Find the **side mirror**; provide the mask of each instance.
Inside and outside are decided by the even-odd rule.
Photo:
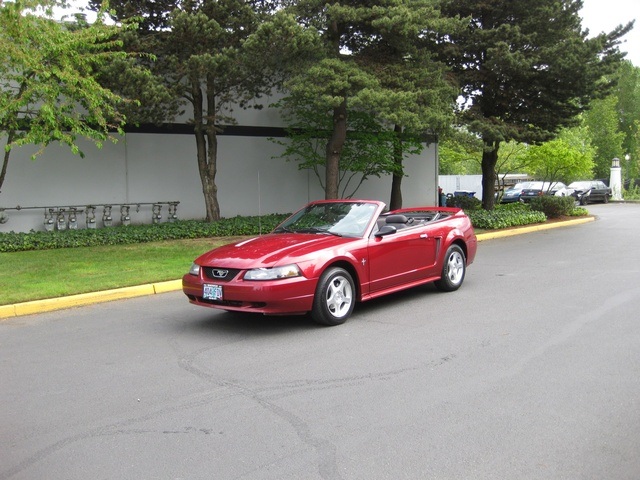
[[[394,226],[388,225],[384,225],[375,233],[375,237],[382,237],[387,235],[394,234],[397,232],[397,228]]]

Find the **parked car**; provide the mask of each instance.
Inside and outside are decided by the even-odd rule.
[[[432,282],[442,291],[455,291],[462,285],[467,267],[473,262],[477,248],[477,240],[469,218],[459,208],[433,207],[406,208],[383,214],[384,203],[371,200],[324,200],[310,203],[281,223],[269,234],[220,247],[198,257],[182,280],[183,290],[191,303],[230,311],[253,312],[271,315],[311,313],[311,317],[318,323],[332,325],[344,323],[351,314],[357,301],[365,301],[404,289]]]
[[[509,203],[516,202],[520,200],[520,196],[522,191],[530,182],[524,182],[522,183],[518,183],[504,191],[502,198],[500,202],[503,203]]]
[[[529,182],[520,194],[520,200],[526,203],[530,201],[533,198],[544,195],[563,196],[571,195],[571,191],[563,182],[549,182],[535,181],[533,182]]]
[[[594,180],[590,181],[580,181],[572,182],[569,186],[573,191],[572,195],[575,197],[577,202],[581,205],[585,205],[591,202],[599,202],[608,203],[608,202],[612,195],[611,188],[607,186],[601,180]]]

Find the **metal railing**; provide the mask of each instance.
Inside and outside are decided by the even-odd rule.
[[[86,229],[98,229],[98,224],[95,211],[102,208],[102,226],[109,227],[114,225],[113,211],[114,207],[119,208],[120,214],[120,224],[126,226],[131,224],[133,212],[139,213],[142,206],[151,207],[151,223],[156,224],[161,223],[163,216],[163,207],[167,206],[167,222],[174,222],[178,219],[177,214],[178,201],[164,201],[160,202],[145,202],[121,203],[76,205],[32,206],[0,207],[0,223],[6,223],[9,219],[8,211],[37,210],[43,210],[44,214],[43,226],[46,231],[74,229],[79,229],[79,217],[84,214]]]

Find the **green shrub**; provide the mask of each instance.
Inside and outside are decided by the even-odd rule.
[[[493,211],[479,210],[464,212],[469,216],[474,228],[491,230],[507,228],[545,222],[547,219],[544,213],[532,210],[526,205],[516,207],[504,205],[508,208],[495,208]]]
[[[482,202],[478,199],[474,197],[464,196],[454,196],[448,197],[446,203],[447,207],[454,207],[463,209],[466,212],[472,210],[478,210],[482,207]]]
[[[503,211],[520,212],[530,212],[531,210],[530,205],[522,202],[513,202],[505,204],[499,204],[495,205],[495,210]]]
[[[575,208],[571,211],[570,216],[577,217],[590,215],[587,209],[583,207],[573,207]]]
[[[542,195],[531,200],[530,205],[532,210],[535,211],[543,212],[547,218],[557,218],[563,216],[569,216],[575,208],[575,198],[571,196],[560,197],[548,195]]]
[[[640,200],[640,186],[636,185],[632,185],[627,189],[623,189],[623,198],[626,200]]]
[[[17,233],[13,232],[5,233],[0,233],[0,252],[9,252],[109,245],[142,243],[154,241],[213,237],[254,235],[269,232],[279,223],[288,216],[283,214],[272,214],[259,217],[239,217],[227,218],[214,222],[209,223],[201,221],[187,220],[159,224],[120,226],[96,229],[68,230],[64,231]]]

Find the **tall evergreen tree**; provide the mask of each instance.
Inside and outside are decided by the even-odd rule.
[[[295,61],[296,52],[305,50],[302,28],[281,11],[275,12],[271,0],[192,0],[153,2],[131,2],[127,0],[111,1],[117,16],[135,13],[147,19],[129,46],[155,55],[156,61],[148,63],[157,78],[165,84],[166,89],[158,93],[172,92],[172,98],[158,97],[144,85],[140,97],[149,112],[162,113],[152,109],[160,104],[166,107],[164,113],[167,120],[175,114],[176,101],[188,104],[191,108],[197,153],[197,160],[204,197],[207,221],[218,220],[220,216],[216,179],[218,168],[218,135],[225,127],[234,123],[233,107],[245,107],[262,95],[270,92],[279,79],[282,60]],[[289,38],[295,38],[296,42],[285,42]],[[175,7],[170,13],[165,9]]]
[[[465,32],[453,34],[442,47],[442,58],[452,67],[460,86],[463,100],[460,110],[460,121],[482,138],[484,145],[482,160],[483,184],[483,208],[492,209],[494,205],[494,179],[499,147],[502,142],[513,140],[530,143],[537,143],[553,138],[561,128],[575,123],[577,115],[588,108],[591,99],[603,96],[612,89],[612,83],[603,79],[616,69],[624,55],[619,50],[620,39],[633,27],[633,22],[589,39],[588,32],[581,27],[581,0],[487,0],[480,2],[473,0],[444,0],[442,8],[445,15],[458,15],[470,19]]]
[[[396,137],[394,187],[391,204],[398,207],[401,203],[399,181],[402,177],[402,133],[420,134],[430,128],[434,131],[447,123],[447,114],[451,109],[455,95],[445,80],[442,66],[428,56],[426,47],[434,37],[433,32],[453,28],[441,19],[436,1],[425,0],[392,0],[377,2],[350,0],[332,4],[321,0],[303,0],[290,3],[289,8],[303,24],[318,31],[319,41],[323,47],[321,56],[286,83],[292,95],[284,102],[293,107],[303,104],[311,105],[331,118],[331,131],[325,147],[325,198],[339,197],[340,162],[342,153],[350,131],[350,112],[358,111],[373,115],[384,125],[397,132]]]
[[[138,19],[139,31],[147,33],[156,32],[168,29],[170,18],[170,13],[179,6],[181,0],[117,0],[108,2],[109,9],[114,13],[114,18],[119,19],[134,18]],[[89,0],[89,8],[97,12],[102,6],[105,0]]]

